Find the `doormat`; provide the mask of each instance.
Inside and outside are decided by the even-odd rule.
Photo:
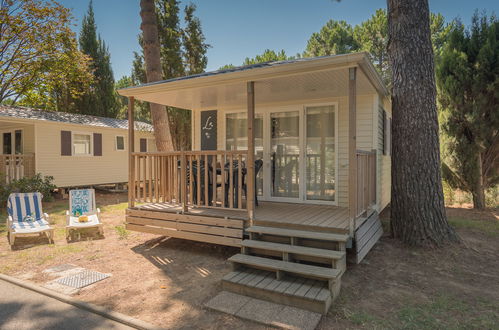
[[[56,282],[60,284],[79,289],[100,281],[110,277],[110,275],[90,270],[84,270],[84,271],[58,279]]]

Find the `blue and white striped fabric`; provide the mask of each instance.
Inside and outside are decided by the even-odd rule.
[[[20,227],[21,226],[26,226],[31,227],[36,221],[40,225],[44,225],[43,215],[41,202],[43,197],[41,193],[36,192],[34,193],[13,193],[9,195],[7,209],[8,213],[12,218],[14,223],[18,223]],[[31,217],[31,221],[26,221],[28,220],[27,216]]]

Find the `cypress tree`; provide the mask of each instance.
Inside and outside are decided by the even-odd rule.
[[[499,20],[493,15],[489,20],[485,15],[481,16],[474,14],[472,21],[471,29],[466,29],[460,22],[454,25],[440,59],[437,69],[437,81],[440,92],[439,99],[442,106],[443,128],[446,145],[445,163],[443,167],[443,176],[452,187],[461,189],[472,193],[474,208],[485,208],[485,189],[493,187],[499,183],[499,64]]]
[[[207,58],[206,54],[210,45],[205,42],[205,38],[201,28],[201,23],[198,17],[193,15],[197,7],[193,4],[188,4],[184,10],[184,17],[186,26],[182,34],[182,38],[184,47],[184,56],[187,74],[195,74],[203,72],[207,65]]]
[[[80,50],[85,54],[89,56],[91,61],[90,65],[94,76],[94,80],[90,87],[77,103],[78,105],[78,113],[108,117],[116,117],[118,114],[118,104],[114,90],[114,78],[110,60],[110,54],[108,48],[97,33],[92,1],[90,1],[87,13],[83,18],[81,30],[79,37]]]

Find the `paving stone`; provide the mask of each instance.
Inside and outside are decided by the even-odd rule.
[[[205,304],[205,307],[230,314],[235,315],[251,298],[244,296],[236,294],[229,292],[223,291],[220,293]]]
[[[271,324],[275,318],[275,316],[281,312],[284,307],[284,305],[277,304],[257,299],[250,299],[235,315],[242,318],[247,319],[266,324]]]
[[[290,329],[311,330],[315,329],[320,321],[322,316],[321,314],[312,312],[289,306],[285,306],[281,311],[281,312],[274,316],[274,320],[271,324],[275,326],[281,327],[286,329]]]
[[[297,308],[274,303],[224,291],[223,291],[208,302],[204,306],[218,311],[223,312],[251,321],[274,327],[285,329],[302,330],[312,330],[316,328],[321,319],[321,314],[308,311]]]

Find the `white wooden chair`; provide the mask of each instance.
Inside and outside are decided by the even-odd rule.
[[[54,230],[49,224],[49,215],[42,212],[42,194],[38,192],[33,193],[13,193],[9,195],[7,208],[8,214],[7,224],[8,228],[8,239],[12,249],[13,247],[17,236],[30,236],[34,234],[46,235],[50,243],[53,243]]]
[[[81,239],[80,229],[89,228],[97,228],[100,235],[103,235],[103,225],[100,220],[100,209],[96,208],[95,197],[95,189],[80,189],[78,190],[69,190],[69,209],[66,213],[66,240],[70,240],[73,232],[78,233],[78,239]],[[82,222],[78,221],[80,216],[88,216],[88,221]]]

